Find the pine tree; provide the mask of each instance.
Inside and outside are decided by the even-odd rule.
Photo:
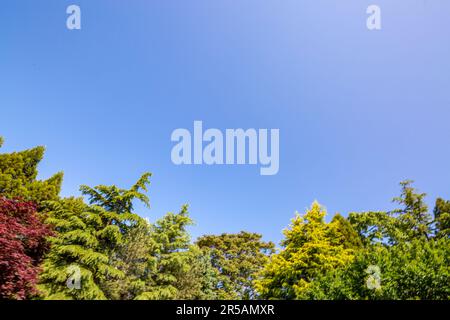
[[[60,192],[63,174],[59,172],[49,179],[44,181],[36,180],[38,172],[37,167],[43,157],[45,150],[44,146],[35,148],[19,152],[15,152],[8,154],[0,154],[0,195],[10,199],[19,198],[25,201],[33,201],[40,207],[43,201],[58,199],[59,192]],[[3,139],[0,139],[0,148],[3,143]]]

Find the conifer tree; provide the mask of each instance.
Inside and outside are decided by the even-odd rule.
[[[133,212],[133,200],[138,199],[148,204],[148,197],[139,191],[146,190],[146,186],[149,182],[150,174],[146,172],[130,190],[122,189],[112,186],[105,186],[101,185],[94,188],[82,186],[81,192],[89,198],[90,205],[86,205],[82,199],[67,199],[49,204],[46,222],[54,226],[58,236],[52,239],[52,248],[43,265],[44,270],[41,276],[42,288],[50,298],[79,299],[101,299],[112,298],[119,294],[111,289],[114,280],[127,277],[126,262],[121,250],[135,229],[144,226],[148,223]],[[72,281],[79,282],[78,287],[66,284],[68,280],[76,279]]]
[[[428,211],[428,208],[424,200],[426,193],[418,193],[411,185],[413,181],[407,180],[400,183],[401,187],[401,195],[392,200],[403,207],[394,210],[385,212],[381,211],[377,212],[349,213],[349,220],[364,240],[366,245],[377,242],[393,245],[403,242],[423,237],[428,238],[431,234],[432,218]]]
[[[330,270],[346,265],[352,261],[354,251],[351,249],[347,249],[334,238],[336,229],[334,229],[332,233],[330,224],[325,223],[324,218],[326,214],[325,210],[315,201],[304,216],[297,215],[292,221],[290,228],[284,231],[285,238],[282,242],[283,249],[279,253],[272,256],[271,260],[264,268],[255,282],[256,288],[262,298],[289,299],[299,299],[303,298],[313,280],[320,275],[325,273]]]
[[[346,249],[352,249],[356,250],[361,249],[363,245],[361,237],[359,235],[348,220],[338,213],[333,216],[333,217],[329,226],[330,234],[330,238],[335,245],[342,245]]]
[[[445,237],[450,238],[450,201],[446,201],[438,197],[435,204],[434,213],[436,228],[435,232],[436,236],[441,237]]]
[[[43,157],[45,151],[45,147],[36,147],[31,149],[7,154],[0,154],[0,195],[10,199],[19,198],[25,201],[32,201],[40,206],[44,201],[57,199],[60,191],[63,175],[61,172],[46,180],[41,181],[36,179],[38,174],[37,167]],[[0,138],[0,148],[4,139]]]
[[[180,212],[176,214],[169,212],[162,218],[152,225],[151,236],[153,243],[151,250],[151,256],[154,257],[153,266],[149,271],[146,283],[146,291],[139,295],[136,299],[147,300],[166,300],[176,298],[179,292],[179,276],[187,273],[191,269],[189,264],[190,258],[189,250],[190,248],[190,237],[186,229],[192,222],[188,214],[188,208],[185,204]]]
[[[50,240],[52,247],[43,264],[43,271],[40,276],[40,288],[48,299],[64,299],[87,300],[105,299],[107,298],[101,287],[101,282],[113,277],[123,277],[123,273],[111,266],[109,256],[110,250],[123,239],[117,226],[109,223],[116,217],[100,207],[88,207],[81,198],[71,198],[51,203],[47,215],[46,222],[53,226],[58,235]]]

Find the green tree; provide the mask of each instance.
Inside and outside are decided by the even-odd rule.
[[[208,235],[200,237],[197,241],[196,244],[211,257],[211,263],[216,270],[218,282],[216,290],[218,299],[251,299],[256,298],[256,293],[253,284],[256,273],[259,272],[268,261],[268,257],[274,252],[274,244],[270,242],[264,242],[260,234],[245,232],[243,231],[237,234]]]
[[[450,237],[450,201],[446,201],[440,198],[438,198],[435,205],[434,212],[435,222],[436,226],[436,230],[435,232],[438,237]]]
[[[111,264],[115,266],[118,270],[123,271],[124,277],[107,277],[105,281],[102,281],[102,287],[109,299],[118,300],[130,300],[134,299],[141,294],[146,291],[146,282],[148,271],[153,267],[155,258],[151,256],[151,249],[154,245],[151,236],[151,225],[144,220],[140,220],[138,224],[128,230],[123,236],[121,243],[116,246],[110,257]]]
[[[187,254],[187,262],[188,268],[182,269],[178,269],[174,275],[178,279],[176,286],[177,290],[176,299],[185,300],[206,300],[219,299],[217,289],[219,280],[216,270],[212,264],[210,255],[206,252],[194,245],[191,245]]]
[[[138,251],[124,253],[124,248],[130,248],[131,242],[135,240],[137,230],[141,230],[147,226],[147,222],[132,212],[134,199],[142,200],[147,205],[149,200],[140,190],[147,191],[146,186],[149,182],[150,174],[146,172],[130,190],[122,189],[113,186],[81,187],[82,193],[89,198],[90,204],[85,204],[82,199],[66,199],[49,203],[46,222],[54,226],[57,236],[51,239],[52,248],[44,262],[41,277],[41,287],[49,298],[66,299],[89,299],[124,298],[128,297],[132,286],[135,291],[140,279],[135,268],[140,269],[139,265],[129,267],[135,258],[145,265],[148,257],[145,250],[140,257],[130,256]],[[80,286],[67,285],[68,278],[79,282]],[[121,286],[115,287],[117,279],[122,279]]]
[[[27,150],[5,154],[0,154],[0,195],[10,199],[20,198],[26,201],[32,201],[41,206],[43,201],[52,200],[57,200],[60,191],[63,175],[62,173],[58,173],[47,180],[36,180],[38,174],[37,167],[44,155],[45,147],[37,147]],[[0,148],[3,143],[3,138],[0,137]]]
[[[349,213],[349,220],[364,240],[366,245],[371,243],[378,242],[391,244],[395,244],[423,237],[429,237],[431,233],[432,217],[428,212],[428,208],[424,201],[425,193],[417,193],[415,189],[411,187],[412,181],[408,180],[400,183],[401,187],[401,195],[392,200],[403,207],[391,211],[385,212],[381,211],[377,212]]]
[[[271,260],[264,268],[255,282],[257,290],[263,298],[274,299],[302,299],[310,286],[314,279],[330,270],[347,265],[352,261],[354,250],[346,247],[340,242],[346,237],[337,233],[338,228],[332,223],[327,224],[324,219],[327,212],[315,201],[304,216],[297,215],[292,221],[290,228],[284,231],[285,238],[282,243],[283,249],[277,254],[273,255]]]
[[[329,235],[333,245],[342,245],[346,249],[350,249],[357,250],[363,247],[362,240],[357,231],[356,231],[348,220],[338,213],[333,216],[330,224],[328,226],[330,234]]]
[[[176,298],[179,292],[179,284],[180,276],[189,272],[190,268],[189,262],[191,257],[189,253],[190,243],[190,237],[186,229],[192,222],[188,214],[188,207],[185,205],[178,214],[168,213],[162,218],[152,225],[150,236],[152,240],[152,246],[150,249],[150,254],[153,258],[153,266],[148,272],[145,292],[136,297],[137,299],[146,300],[167,300]]]
[[[376,244],[358,252],[353,262],[347,266],[330,271],[316,279],[305,294],[308,299],[334,299],[338,300],[349,299],[427,299],[439,299],[448,300],[450,296],[450,244],[448,238],[436,239],[417,238],[410,241],[391,246]]]
[[[110,261],[106,247],[112,247],[121,241],[121,235],[116,226],[109,224],[112,219],[111,214],[99,207],[90,207],[84,203],[82,199],[71,198],[50,203],[46,222],[52,225],[57,233],[56,237],[50,239],[52,247],[43,264],[43,270],[40,276],[40,287],[46,299],[74,299],[78,300],[101,299],[107,299],[101,287],[101,282],[112,277],[123,277],[123,273],[110,265]]]

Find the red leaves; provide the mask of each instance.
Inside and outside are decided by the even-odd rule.
[[[45,240],[46,237],[52,234],[48,226],[44,225],[37,216],[36,207],[32,202],[24,202],[16,200],[11,200],[0,197],[0,299],[24,299],[28,296],[36,292],[35,287],[39,270],[38,265],[42,257],[48,246]]]

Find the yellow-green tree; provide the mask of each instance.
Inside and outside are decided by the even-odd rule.
[[[343,229],[335,225],[341,220],[335,220],[329,223],[325,222],[326,211],[319,203],[314,202],[309,210],[303,215],[297,214],[289,228],[284,231],[285,238],[282,242],[283,249],[277,254],[273,255],[270,261],[260,273],[258,278],[255,282],[256,289],[262,298],[269,299],[302,299],[309,286],[314,279],[332,269],[346,265],[352,261],[354,249],[344,243],[346,238],[338,231]]]
[[[33,201],[40,207],[43,201],[58,199],[63,176],[61,172],[56,174],[47,180],[37,180],[38,171],[37,167],[44,155],[45,151],[45,147],[39,146],[34,148],[18,152],[0,154],[0,196],[10,199],[20,198],[26,201]],[[0,136],[0,148],[3,143],[3,138]]]

